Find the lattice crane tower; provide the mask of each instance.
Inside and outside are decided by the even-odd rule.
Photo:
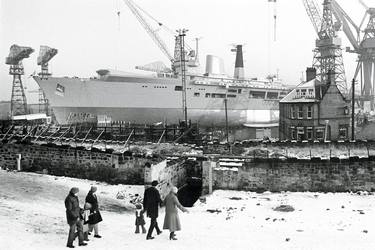
[[[328,78],[329,76],[329,72],[333,72],[334,76],[335,83],[338,87],[342,94],[347,95],[348,93],[347,85],[344,66],[341,45],[341,39],[337,36],[337,32],[341,27],[334,21],[331,3],[331,0],[324,0],[323,7],[323,14],[321,26],[318,35],[319,39],[316,40],[316,47],[314,51],[313,67],[317,68],[317,76],[319,80],[323,83],[329,82]]]
[[[54,48],[51,48],[47,46],[41,45],[40,48],[39,55],[37,59],[37,64],[41,66],[41,71],[37,74],[39,75],[41,79],[48,79],[48,78],[51,74],[49,71],[48,67],[48,63],[58,52],[58,50]],[[49,103],[45,96],[44,92],[40,87],[39,89],[39,112],[44,112],[47,116],[50,114],[49,109]]]
[[[19,46],[15,44],[10,47],[10,52],[8,57],[6,57],[6,64],[10,66],[9,74],[13,76],[12,93],[11,100],[11,116],[12,118],[17,115],[24,115],[28,113],[27,106],[26,96],[25,95],[21,77],[24,73],[24,69],[22,64],[22,60],[29,57],[34,51],[32,48],[28,47]]]

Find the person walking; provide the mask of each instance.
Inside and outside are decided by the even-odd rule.
[[[80,219],[80,215],[81,209],[79,206],[79,202],[78,195],[79,189],[76,187],[72,187],[68,195],[65,200],[66,214],[67,222],[69,225],[69,233],[68,237],[67,246],[69,248],[74,248],[73,243],[76,237],[78,236],[79,242],[79,246],[84,246],[88,244],[84,242],[83,229],[82,223]],[[76,232],[77,229],[77,234]]]
[[[188,210],[181,205],[177,197],[177,193],[178,191],[177,187],[172,187],[171,191],[170,192],[166,197],[164,201],[165,207],[165,216],[164,220],[163,229],[168,229],[170,230],[170,234],[169,239],[172,240],[177,240],[175,233],[176,231],[180,231],[181,229],[180,219],[179,219],[177,207],[182,211],[184,212],[188,212]]]
[[[144,216],[144,211],[142,206],[143,205],[139,203],[137,204],[136,205],[136,209],[135,214],[136,218],[135,222],[136,228],[135,232],[136,234],[140,233],[140,226],[142,230],[142,233],[145,234],[146,232]]]
[[[96,195],[97,187],[93,186],[91,186],[91,188],[87,195],[85,200],[86,202],[91,204],[90,215],[88,220],[89,228],[89,233],[90,233],[94,230],[94,237],[97,238],[102,238],[99,234],[98,223],[102,221],[103,220],[99,210],[98,200]]]
[[[158,235],[162,233],[158,226],[157,220],[158,214],[158,210],[162,203],[159,192],[156,188],[158,184],[158,182],[153,180],[151,184],[152,186],[146,189],[144,193],[143,206],[145,211],[147,211],[147,215],[151,220],[150,225],[146,238],[147,240],[154,239],[152,235],[153,229],[155,228]]]

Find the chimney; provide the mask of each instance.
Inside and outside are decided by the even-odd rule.
[[[308,82],[316,78],[316,69],[313,67],[307,67],[306,72],[306,82]]]
[[[239,79],[244,79],[244,71],[243,58],[242,45],[236,45],[236,58],[235,63],[234,78]]]

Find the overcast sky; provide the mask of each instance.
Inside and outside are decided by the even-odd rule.
[[[40,45],[47,45],[58,49],[59,53],[51,61],[50,68],[55,76],[73,76],[86,77],[96,75],[95,71],[101,68],[117,68],[124,71],[135,72],[134,66],[161,60],[169,67],[168,60],[157,47],[135,17],[121,0],[1,0],[0,23],[0,60],[3,62],[0,67],[0,100],[10,100],[12,79],[8,73],[9,67],[4,62],[12,44],[32,47],[36,50],[30,57],[24,60],[25,74],[23,78],[29,103],[37,102],[37,94],[28,93],[28,91],[37,89],[37,85],[29,75],[39,70],[36,63]],[[172,29],[185,28],[189,29],[186,41],[193,46],[195,37],[200,37],[200,55],[201,63],[204,67],[206,54],[213,54],[223,58],[227,74],[233,75],[234,55],[231,51],[231,44],[237,43],[244,44],[245,75],[249,77],[264,77],[269,74],[279,72],[279,76],[288,84],[298,84],[302,73],[307,66],[311,66],[316,34],[303,6],[302,0],[277,0],[277,41],[273,42],[273,5],[266,0],[133,0],[154,17]],[[356,0],[337,0],[355,21],[359,24],[365,10]],[[348,80],[352,78],[356,65],[355,56],[345,53],[344,60]],[[162,29],[160,34],[172,53],[174,37]],[[341,32],[343,39],[343,48],[350,45]],[[121,12],[119,21],[117,11]]]

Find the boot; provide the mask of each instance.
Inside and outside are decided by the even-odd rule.
[[[174,232],[171,232],[170,234],[170,238],[169,236],[170,240],[177,240],[177,238],[175,238],[175,236]]]

